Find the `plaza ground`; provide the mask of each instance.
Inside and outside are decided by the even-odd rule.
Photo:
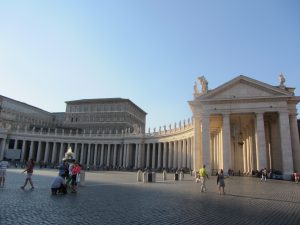
[[[186,173],[184,181],[173,181],[173,174],[168,174],[168,180],[163,182],[161,173],[157,175],[157,183],[138,183],[136,172],[115,172],[111,171],[99,172],[86,172],[85,186],[79,186],[79,192],[75,194],[69,193],[64,196],[50,196],[50,183],[58,171],[54,169],[36,169],[32,178],[36,189],[30,192],[29,187],[24,191],[19,188],[24,182],[26,175],[21,173],[23,169],[8,169],[5,188],[0,188],[0,225],[51,224],[55,225],[72,224],[153,224],[159,225],[164,224],[276,224],[300,224],[300,185],[289,181],[271,180],[261,183],[259,178],[245,177],[231,177],[225,180],[226,186],[226,195],[220,196],[217,190],[216,177],[210,177],[207,183],[208,192],[200,193],[200,184],[195,182],[190,175]]]

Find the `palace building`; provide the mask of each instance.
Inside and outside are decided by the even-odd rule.
[[[17,160],[24,161],[31,157],[38,162],[55,165],[61,161],[68,147],[72,148],[76,158],[82,165],[97,169],[102,168],[118,168],[131,169],[148,168],[154,170],[167,169],[172,170],[183,169],[198,170],[204,163],[208,170],[212,172],[222,169],[226,172],[230,170],[248,175],[253,171],[264,168],[281,171],[286,178],[294,171],[300,171],[300,155],[299,134],[297,120],[297,105],[300,99],[294,92],[295,88],[286,87],[283,75],[278,86],[267,84],[246,76],[241,75],[214,89],[209,90],[207,80],[203,76],[199,78],[201,91],[196,81],[194,87],[194,98],[188,102],[192,112],[192,118],[171,126],[151,132],[145,132],[146,113],[130,100],[121,98],[76,100],[66,102],[66,112],[56,113],[51,113],[19,101],[0,95],[0,160],[5,157],[11,160]]]

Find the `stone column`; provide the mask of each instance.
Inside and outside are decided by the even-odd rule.
[[[77,162],[79,157],[78,156],[78,143],[75,143],[74,152],[74,158],[76,161]]]
[[[152,169],[155,169],[155,160],[156,156],[155,158],[156,147],[156,143],[153,143],[152,146],[153,146],[152,151]]]
[[[163,145],[163,168],[166,169],[167,167],[167,142],[164,142]]]
[[[82,143],[81,145],[81,149],[80,160],[80,164],[83,165],[84,159],[84,145],[86,144]]]
[[[25,154],[26,140],[23,140],[22,144],[21,157],[20,161],[23,162],[25,162]]]
[[[3,160],[4,156],[4,154],[6,143],[6,138],[3,138],[2,141],[2,143],[0,151],[0,161]]]
[[[297,114],[291,114],[290,117],[291,136],[292,146],[292,150],[294,169],[296,171],[300,171],[300,149],[299,138],[299,134],[297,122]]]
[[[33,149],[34,141],[31,141],[30,145],[29,158],[30,159],[34,158],[33,157]]]
[[[123,144],[123,168],[126,168],[126,164],[127,154],[127,144]]]
[[[282,162],[284,178],[289,178],[290,175],[294,172],[292,150],[291,138],[290,129],[290,125],[288,112],[280,112],[279,115],[280,132],[281,140],[282,161]]]
[[[62,159],[64,158],[64,150],[63,146],[64,148],[64,144],[65,143],[61,142],[60,149],[59,158],[59,162],[63,160]]]
[[[17,144],[18,140],[16,138],[15,140],[13,149],[17,149]]]
[[[174,169],[178,168],[178,147],[177,149],[178,145],[178,141],[174,141],[174,150],[173,148],[174,153],[173,156],[174,154],[173,163],[173,167]]]
[[[87,158],[86,165],[89,166],[90,164],[91,150],[91,145],[89,142],[88,147]]]
[[[111,144],[108,144],[108,149],[107,160],[106,164],[109,168],[110,167],[110,163],[111,151]]]
[[[187,143],[186,139],[183,139],[182,142],[183,146],[182,153],[182,167],[185,168],[187,167],[187,151],[186,147]]]
[[[47,163],[48,163],[49,153],[49,143],[47,140],[45,148],[44,162]]]
[[[182,167],[182,140],[178,140],[178,161],[177,166],[178,164],[178,169],[181,169]]]
[[[169,149],[168,164],[168,168],[171,169],[172,169],[173,163],[173,143],[175,142],[169,142]]]
[[[267,157],[266,150],[266,144],[265,133],[264,122],[263,113],[257,113],[256,116],[256,140],[257,158],[257,170],[260,170],[267,167],[267,162],[266,155]]]
[[[115,168],[116,167],[117,157],[117,144],[114,144],[113,158],[113,167]]]
[[[209,124],[210,126],[209,120],[209,116],[207,115],[203,115],[202,118],[202,124],[201,122],[202,128],[202,141],[201,145],[202,149],[202,161],[205,166],[206,164],[206,169],[209,174],[211,174],[210,155],[210,141]]]
[[[159,141],[158,146],[158,163],[157,168],[160,169],[161,169],[161,163],[162,165],[161,160],[162,162],[161,157],[161,144]]]
[[[123,142],[120,146],[119,153],[120,151],[119,158],[119,167],[123,167],[123,157],[124,145]]]
[[[191,170],[191,140],[189,137],[187,140],[186,138],[187,144],[187,168],[190,168]]]
[[[230,138],[231,140],[230,129],[230,118],[229,114],[223,114],[223,124],[222,128],[223,138],[223,170],[225,174],[228,174],[228,168],[229,170],[232,166],[231,157],[231,147],[230,142],[231,144]]]
[[[202,151],[201,144],[202,140],[201,142],[202,137],[201,132],[201,119],[199,115],[194,115],[194,145],[193,143],[194,148],[193,150],[194,160],[193,164],[194,166],[193,170],[196,171],[198,171],[202,165],[200,164],[203,164],[202,160],[202,156],[201,153]]]
[[[139,161],[140,149],[140,145],[139,144],[135,144],[135,160],[134,167],[135,169],[139,168]]]
[[[148,168],[150,168],[150,143],[145,144],[147,145],[147,151],[146,166]]]
[[[98,144],[95,144],[94,147],[94,153],[93,166],[96,167],[97,163],[98,148]]]
[[[130,165],[130,144],[127,144],[126,147],[126,167],[127,169]]]
[[[103,167],[104,165],[104,144],[101,144],[100,160],[100,166]]]
[[[55,141],[53,144],[52,155],[51,163],[53,163],[51,164],[55,163],[57,151],[57,144]]]
[[[38,162],[40,162],[41,154],[41,148],[42,142],[40,141],[39,140],[38,145],[37,155],[36,162],[40,163]]]

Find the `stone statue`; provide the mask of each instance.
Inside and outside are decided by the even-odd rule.
[[[62,159],[68,161],[69,161],[73,159],[74,157],[74,153],[72,151],[71,147],[68,147],[67,153],[66,151],[64,158]]]
[[[198,77],[199,80],[201,85],[201,93],[207,93],[208,89],[208,82],[204,76]]]
[[[283,86],[281,87],[285,86],[285,81],[286,81],[284,76],[282,72],[279,76],[280,86]]]
[[[197,85],[197,82],[195,80],[194,85],[194,93],[195,95],[199,93]]]

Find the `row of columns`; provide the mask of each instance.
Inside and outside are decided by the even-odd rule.
[[[193,145],[192,138],[189,138],[177,141],[153,143],[79,143],[57,142],[53,142],[29,140],[19,140],[15,139],[13,149],[17,149],[20,144],[18,146],[18,142],[22,141],[21,154],[21,161],[32,158],[37,162],[56,164],[63,159],[68,147],[71,147],[74,153],[76,159],[80,164],[88,166],[101,167],[105,166],[110,167],[135,168],[164,169],[192,168],[192,151]],[[2,138],[1,143],[0,155],[3,159],[5,149],[8,149],[8,139]]]
[[[196,153],[200,159],[195,162],[194,170],[198,170],[204,163],[208,171],[215,168],[211,168],[212,165],[217,165],[226,172],[233,167],[231,148],[230,119],[230,114],[223,114],[223,118],[221,129],[217,135],[210,135],[210,115],[203,115],[199,117],[195,117],[195,137],[201,141],[196,142]],[[299,171],[300,155],[299,135],[298,131],[296,115],[289,115],[288,112],[278,112],[279,116],[278,125],[279,123],[280,146],[282,165],[282,170],[284,174],[291,174],[295,170]],[[269,168],[271,164],[270,157],[270,152],[267,151],[266,136],[264,117],[264,112],[255,113],[255,141],[250,134],[246,134],[245,141],[242,151],[243,151],[243,168],[245,172],[249,172],[253,169]],[[255,153],[250,150],[256,149]],[[256,145],[254,149],[253,143]]]

